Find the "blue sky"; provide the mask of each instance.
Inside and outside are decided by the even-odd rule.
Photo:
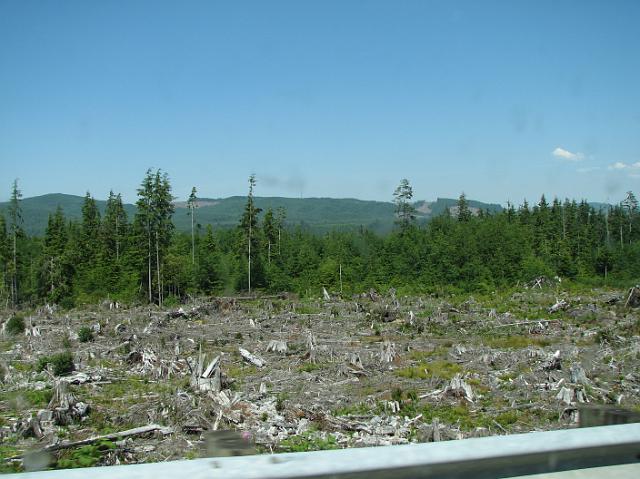
[[[458,196],[463,190],[469,198],[495,202],[537,200],[541,194],[617,202],[627,190],[640,191],[640,1],[315,1],[44,1],[0,0],[0,199],[7,199],[12,180],[18,177],[25,196],[59,192],[105,198],[111,188],[130,202],[147,168],[156,167],[169,172],[176,197],[185,198],[195,184],[202,198],[246,194],[249,173],[257,173],[257,195],[353,197],[388,201],[401,178],[409,178],[417,199]]]

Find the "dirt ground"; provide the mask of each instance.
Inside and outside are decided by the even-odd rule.
[[[145,462],[211,456],[399,444],[577,427],[582,407],[605,404],[640,413],[640,310],[625,304],[629,291],[599,290],[566,291],[549,280],[513,291],[482,296],[404,297],[372,291],[348,299],[330,295],[302,301],[288,296],[253,298],[203,298],[175,308],[129,307],[113,303],[65,311],[50,307],[20,312],[26,330],[17,333],[8,326],[14,312],[1,312],[2,332],[0,339],[0,471]],[[46,449],[46,455],[29,452]],[[73,446],[68,443],[89,439]]]

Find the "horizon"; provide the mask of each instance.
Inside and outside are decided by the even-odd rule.
[[[254,195],[254,199],[276,199],[299,200],[315,199],[322,200],[350,200],[368,202],[393,203],[393,199],[385,200],[381,200],[352,197],[305,196],[301,197],[274,195]],[[590,204],[607,204],[613,206],[619,202],[608,202],[595,201],[588,198],[551,197],[543,193],[539,197],[534,199],[524,198],[522,202],[518,203],[510,203],[516,208],[521,207],[526,200],[530,208],[538,204],[543,195],[549,204],[556,198],[562,203],[566,200],[579,202],[584,201]],[[68,196],[76,198],[82,198],[87,194],[79,194],[59,192],[51,192],[32,196],[23,196],[20,201],[31,199],[59,195]],[[411,203],[415,204],[423,202],[430,204],[435,203],[439,200],[452,200],[457,201],[459,198],[459,196],[439,196],[433,199],[419,198],[421,199],[412,199]],[[487,201],[481,198],[472,198],[465,194],[466,200],[481,203],[488,205],[497,205],[503,208],[508,207],[508,201],[500,202]],[[197,197],[197,201],[212,201],[225,200],[233,198],[245,198],[248,196],[239,194],[222,197]],[[174,197],[173,204],[186,203],[187,198]],[[105,202],[109,196],[103,198],[97,197],[89,192],[90,196],[95,200]],[[135,206],[136,201],[125,201],[123,197],[123,204]],[[10,198],[0,196],[0,203],[7,203]],[[119,194],[114,190],[114,194]]]
[[[0,199],[9,198],[12,178],[19,178],[24,197],[43,195],[53,190],[74,191],[78,184],[97,198],[106,198],[111,188],[131,204],[146,169],[152,164],[169,173],[175,196],[182,198],[195,186],[202,197],[244,196],[249,174],[257,174],[256,194],[285,197],[350,197],[388,202],[402,177],[410,180],[416,198],[456,197],[461,193],[488,203],[520,203],[541,198],[586,198],[593,202],[616,203],[640,185],[640,92],[635,81],[640,73],[640,3],[629,0],[611,4],[584,1],[474,2],[361,2],[328,0],[318,4],[284,1],[226,4],[194,0],[180,5],[164,1],[90,3],[74,0],[31,3],[8,0],[0,4],[0,163],[5,184],[0,186]]]

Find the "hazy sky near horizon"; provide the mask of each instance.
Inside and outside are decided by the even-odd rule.
[[[130,203],[148,167],[160,168],[169,174],[175,196],[183,200],[195,185],[201,198],[245,195],[251,172],[257,175],[257,196],[317,196],[388,200],[402,177],[410,179],[416,200],[458,196],[463,190],[469,198],[490,202],[537,200],[541,195],[619,202],[627,190],[640,191],[640,1],[354,1],[140,1],[0,0],[0,200],[7,199],[13,178],[18,178],[25,197],[55,192],[83,195],[87,191],[104,200],[111,188]]]

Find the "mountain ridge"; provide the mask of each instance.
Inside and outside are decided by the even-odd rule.
[[[274,196],[276,197],[255,197],[256,206],[264,211],[270,207],[275,210],[281,207],[286,211],[286,224],[310,229],[315,232],[322,233],[334,230],[354,230],[363,227],[378,233],[385,233],[392,229],[394,222],[394,204],[390,202],[352,198],[331,198],[327,197],[293,198]],[[57,208],[61,207],[67,219],[80,219],[84,197],[62,193],[51,193],[21,199],[25,231],[31,235],[42,235],[45,231],[49,215],[55,213]],[[198,198],[199,206],[196,210],[196,222],[203,227],[209,224],[215,227],[227,228],[237,226],[246,202],[246,196],[233,196],[225,198]],[[423,223],[447,210],[455,207],[457,200],[450,198],[438,198],[434,201],[419,200],[413,203],[416,208],[418,222]],[[185,201],[176,201],[173,219],[178,231],[189,231],[190,222]],[[471,200],[467,200],[472,211],[485,210],[496,212],[503,210],[501,205]],[[132,204],[125,204],[124,208],[131,221],[137,208]],[[96,199],[97,207],[104,213],[106,200]],[[0,212],[5,214],[9,202],[0,202]]]

